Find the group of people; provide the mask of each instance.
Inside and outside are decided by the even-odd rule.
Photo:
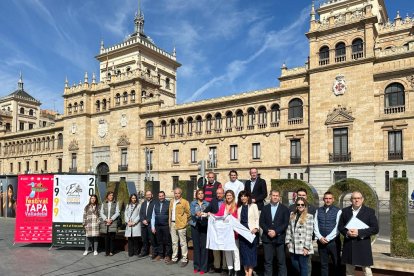
[[[180,266],[185,267],[188,263],[187,231],[190,226],[194,252],[193,257],[194,273],[204,274],[208,272],[224,275],[238,275],[242,267],[246,276],[253,275],[253,270],[257,265],[257,250],[260,236],[263,246],[265,275],[287,275],[286,250],[289,254],[292,266],[297,274],[306,276],[311,275],[312,268],[311,257],[314,252],[314,240],[316,240],[321,264],[321,275],[329,275],[329,258],[331,258],[335,273],[339,274],[341,263],[346,264],[346,275],[354,275],[355,266],[362,266],[365,275],[373,275],[370,268],[373,264],[371,245],[371,236],[377,234],[379,230],[374,210],[363,205],[364,199],[362,194],[356,190],[351,196],[351,205],[341,210],[334,205],[334,196],[330,191],[326,192],[323,197],[324,205],[317,209],[308,202],[306,189],[297,189],[295,203],[288,207],[281,203],[281,193],[276,190],[271,190],[269,204],[264,203],[268,195],[266,181],[261,179],[256,168],[249,170],[250,178],[244,184],[237,179],[238,175],[234,169],[229,172],[229,181],[223,185],[217,181],[215,173],[209,172],[207,176],[207,183],[195,192],[195,198],[191,203],[184,199],[180,188],[174,188],[174,197],[171,201],[167,200],[163,191],[158,192],[158,200],[154,200],[151,191],[146,191],[144,200],[140,205],[136,194],[130,195],[130,201],[125,210],[126,236],[128,240],[128,256],[136,254],[140,257],[150,256],[153,261],[163,261],[168,265],[178,263],[180,246]],[[116,230],[116,222],[119,215],[119,207],[113,200],[113,192],[108,192],[105,202],[98,208],[96,196],[91,196],[89,204],[85,207],[84,222],[87,236],[84,255],[88,254],[89,247],[93,246],[95,256],[99,233],[104,234],[106,255],[113,256],[113,241]],[[221,218],[232,216],[243,229],[222,237],[212,235],[209,218]],[[236,246],[233,250],[208,250],[217,238],[233,239]],[[250,232],[254,239],[246,239],[243,231]],[[341,241],[339,232],[343,235],[343,246],[341,255]],[[278,271],[273,272],[274,262]],[[143,241],[140,249],[139,236]]]

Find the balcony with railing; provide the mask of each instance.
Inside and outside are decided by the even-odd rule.
[[[252,124],[250,125],[248,125],[247,128],[249,130],[253,130],[254,129],[254,125]]]
[[[270,125],[272,127],[279,127],[279,121],[273,121],[275,122],[271,122]]]
[[[301,157],[299,156],[291,156],[290,159],[290,164],[301,164]]]
[[[400,152],[388,152],[388,160],[403,160],[403,154],[400,150]]]
[[[232,127],[227,127],[226,130],[226,132],[232,132]]]
[[[235,127],[236,131],[242,131],[243,130],[243,126],[237,126]]]
[[[118,171],[128,171],[128,165],[118,165]]]
[[[405,111],[405,105],[401,105],[399,106],[393,106],[385,107],[384,109],[384,113],[387,114],[404,113]]]
[[[351,160],[351,152],[347,153],[329,153],[329,161],[330,163],[341,162],[350,162]]]
[[[292,119],[288,119],[288,125],[295,125],[302,124],[303,122],[303,118],[290,118]]]
[[[267,127],[267,123],[259,123],[258,126],[259,129],[263,129]]]
[[[69,173],[77,173],[77,167],[70,167],[69,169]]]

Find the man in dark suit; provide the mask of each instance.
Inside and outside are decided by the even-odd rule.
[[[368,207],[363,205],[364,198],[360,191],[354,191],[351,196],[352,205],[342,209],[342,213],[338,225],[338,229],[344,237],[344,241],[342,255],[342,261],[346,266],[346,275],[354,275],[355,266],[361,266],[365,275],[372,275],[371,267],[373,264],[373,260],[371,244],[371,236],[378,234],[379,230],[378,222],[375,213],[374,209]],[[354,223],[355,218],[364,223],[369,227],[361,227],[359,230]]]
[[[140,211],[141,233],[143,244],[142,250],[138,257],[143,257],[149,255],[150,243],[152,247],[152,254],[151,258],[154,259],[157,255],[157,247],[154,234],[152,232],[151,226],[151,222],[154,205],[153,195],[151,191],[145,191],[145,199],[141,206]]]
[[[245,191],[249,192],[251,195],[252,202],[256,204],[259,210],[260,212],[264,206],[264,202],[268,194],[267,191],[267,187],[266,182],[265,180],[258,177],[258,172],[257,168],[252,168],[251,167],[250,172],[251,179],[247,180],[245,183]]]
[[[282,276],[286,276],[287,274],[285,251],[285,245],[286,231],[289,221],[289,211],[287,207],[280,203],[280,192],[276,190],[272,190],[271,193],[270,204],[264,206],[260,215],[259,224],[263,231],[262,238],[264,253],[264,258],[265,276],[270,276],[275,275]],[[277,260],[278,272],[277,274],[273,274],[273,259],[275,251]]]

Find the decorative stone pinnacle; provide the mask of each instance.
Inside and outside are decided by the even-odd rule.
[[[23,83],[24,85],[23,81],[22,72],[20,71],[18,83],[18,89],[23,91]]]
[[[88,83],[88,74],[89,73],[85,72],[84,79],[84,83]]]
[[[92,80],[92,84],[96,84],[96,77],[94,72],[93,71]]]
[[[310,13],[311,17],[311,21],[315,21],[316,18],[315,17],[316,14],[315,9],[315,5],[314,0],[312,2],[311,15]]]
[[[68,82],[67,76],[66,75],[65,82],[65,88],[68,88],[69,87]]]
[[[176,57],[176,48],[174,45],[173,52],[173,57]]]
[[[398,12],[397,10],[397,15],[395,19],[401,19],[400,14],[399,10]]]

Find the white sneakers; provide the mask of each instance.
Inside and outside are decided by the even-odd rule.
[[[85,252],[84,250],[83,256],[89,255],[87,254],[90,253],[86,250]],[[97,256],[98,254],[97,250],[96,252],[95,250],[93,253],[94,256]]]

